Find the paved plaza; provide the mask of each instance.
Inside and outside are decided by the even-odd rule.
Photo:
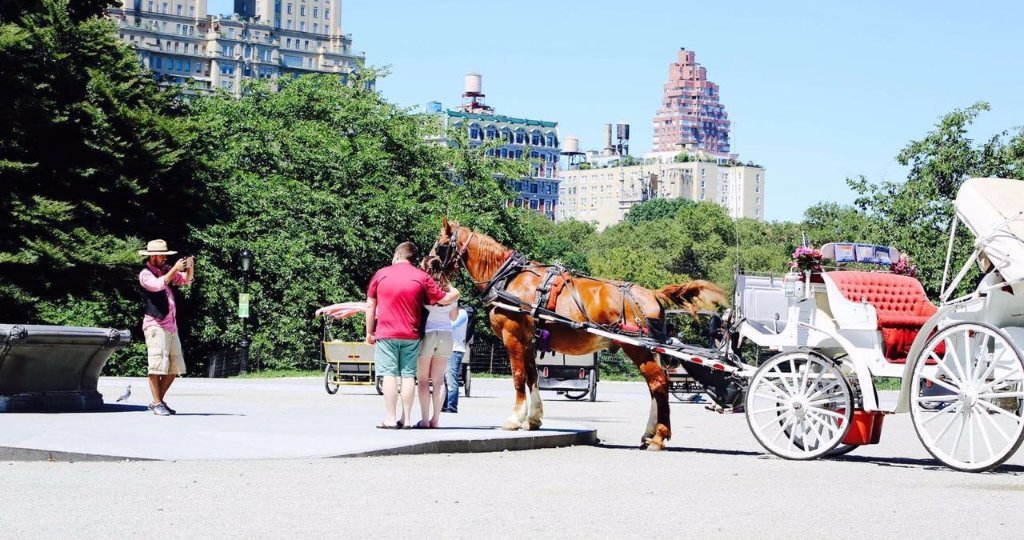
[[[744,416],[708,413],[703,406],[672,401],[674,435],[667,450],[659,453],[636,450],[648,410],[646,391],[641,383],[600,382],[598,402],[575,402],[545,391],[546,429],[581,433],[596,430],[598,444],[522,451],[318,458],[335,454],[326,447],[350,436],[380,450],[382,437],[391,437],[390,446],[407,447],[425,437],[499,437],[497,427],[511,410],[512,392],[508,379],[477,379],[473,383],[473,397],[460,401],[461,414],[441,416],[448,429],[389,431],[372,429],[382,402],[371,387],[343,386],[338,395],[328,396],[317,379],[243,380],[180,380],[167,399],[180,411],[177,417],[161,418],[144,411],[146,392],[131,381],[135,394],[127,408],[97,414],[110,420],[93,420],[91,415],[0,415],[2,446],[10,445],[8,433],[26,420],[67,423],[89,422],[66,439],[102,438],[103,424],[122,425],[123,454],[150,445],[142,439],[155,438],[166,447],[164,461],[89,462],[58,455],[54,460],[0,461],[0,529],[11,538],[106,537],[158,534],[170,538],[382,537],[475,538],[515,537],[601,538],[666,537],[847,538],[965,537],[1018,538],[1024,527],[1024,455],[1019,454],[995,473],[969,474],[954,472],[932,461],[918,441],[907,416],[888,417],[880,445],[862,448],[843,458],[805,462],[786,461],[766,455],[749,433]],[[258,459],[230,455],[226,440],[234,440],[248,452],[265,445],[303,457],[275,456]],[[125,379],[102,379],[100,389],[108,399],[123,390]],[[188,426],[195,439],[158,434],[178,433],[176,422]],[[36,440],[62,440],[41,425]],[[438,448],[422,444],[417,451],[434,452]],[[196,457],[204,447],[211,455]]]

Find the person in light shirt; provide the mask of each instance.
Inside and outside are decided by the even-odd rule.
[[[172,266],[167,264],[168,256],[178,254],[169,250],[165,241],[158,239],[148,242],[147,249],[137,252],[147,258],[145,266],[139,274],[144,311],[142,327],[147,347],[148,367],[148,378],[153,400],[149,407],[156,415],[165,416],[176,414],[163,400],[176,376],[186,373],[186,369],[176,322],[177,288],[190,285],[194,278],[194,257],[179,258]]]

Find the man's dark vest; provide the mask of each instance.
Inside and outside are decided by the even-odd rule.
[[[149,291],[140,285],[141,296],[144,307],[144,314],[155,318],[159,320],[166,318],[169,312],[169,302],[165,290],[154,292]],[[173,295],[177,304],[176,288],[174,285],[167,285]],[[147,265],[144,269],[152,271]]]

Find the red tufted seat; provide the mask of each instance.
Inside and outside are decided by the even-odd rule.
[[[846,299],[855,302],[865,302],[875,307],[879,329],[882,333],[884,354],[888,361],[895,363],[905,363],[908,352],[923,324],[938,310],[928,299],[920,282],[915,278],[890,273],[851,271],[828,272],[828,275]]]

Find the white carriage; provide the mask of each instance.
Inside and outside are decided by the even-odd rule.
[[[859,445],[877,443],[885,414],[909,412],[920,440],[935,458],[954,469],[980,472],[997,466],[1013,455],[1024,439],[1024,247],[1024,181],[980,177],[966,181],[957,196],[939,308],[930,303],[917,279],[884,271],[843,270],[790,274],[784,278],[738,275],[734,319],[740,336],[779,353],[761,365],[748,381],[745,406],[748,423],[756,439],[772,453],[790,459],[807,459],[848,451]],[[825,258],[885,264],[899,256],[894,249],[854,244],[823,245]],[[948,282],[953,242],[960,221],[974,234],[974,250],[959,272]],[[949,299],[975,263],[984,274],[973,294]],[[881,403],[874,381],[880,376],[900,381],[897,402]]]

